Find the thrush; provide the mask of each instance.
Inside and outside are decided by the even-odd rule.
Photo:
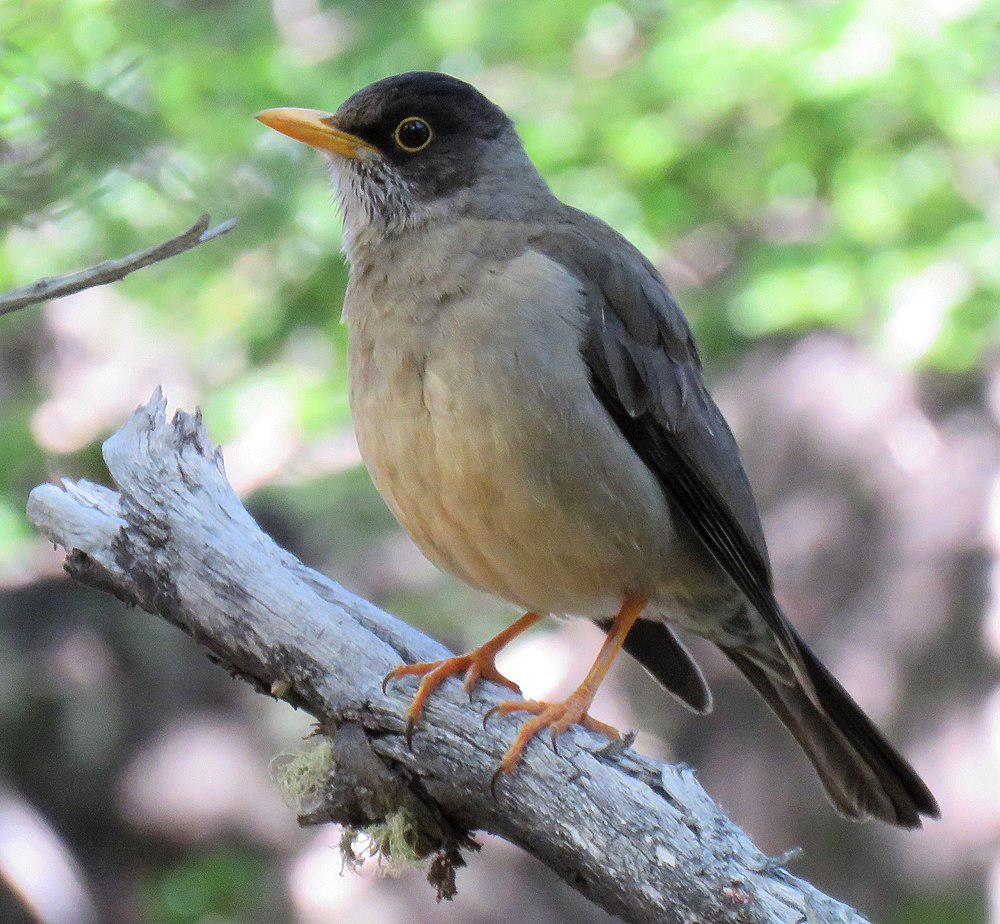
[[[516,604],[526,615],[469,654],[395,669],[386,680],[421,677],[408,717],[411,734],[429,695],[448,677],[463,673],[467,690],[483,677],[520,692],[494,665],[498,650],[545,616],[573,615],[593,619],[607,634],[582,684],[562,703],[507,699],[495,711],[530,713],[502,760],[498,775],[512,771],[529,741],[545,728],[554,739],[575,722],[616,738],[618,732],[587,714],[596,690],[622,647],[695,713],[709,712],[713,700],[703,674],[673,630],[679,628],[713,641],[760,694],[810,758],[834,807],[846,816],[913,828],[940,813],[931,792],[801,639],[776,600],[764,533],[735,439],[708,391],[690,326],[652,263],[607,224],[558,200],[531,162],[509,116],[472,86],[441,73],[409,73],[381,80],[353,94],[334,114],[308,109],[270,109],[256,115],[262,123],[327,155],[343,222],[349,280],[342,313],[348,326],[350,399],[358,444],[373,481],[402,526],[431,561],[467,583]]]

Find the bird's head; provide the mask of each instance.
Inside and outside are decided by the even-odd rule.
[[[317,110],[286,108],[264,110],[255,117],[265,125],[322,151],[330,162],[339,200],[349,232],[371,227],[384,235],[435,217],[510,215],[548,192],[528,158],[508,115],[471,85],[440,73],[416,72],[383,79],[356,92],[333,114]]]

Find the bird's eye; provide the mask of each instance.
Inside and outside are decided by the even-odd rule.
[[[408,117],[399,123],[394,133],[395,142],[400,148],[409,153],[415,153],[426,148],[432,138],[432,130],[426,121],[418,117]]]

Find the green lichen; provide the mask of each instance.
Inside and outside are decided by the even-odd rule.
[[[358,870],[367,859],[374,858],[377,875],[396,878],[409,868],[419,865],[436,850],[440,853],[438,841],[429,842],[427,835],[421,830],[419,818],[406,808],[401,808],[381,819],[368,824],[344,825],[340,848],[345,869]],[[329,738],[319,735],[312,744],[297,752],[280,754],[273,759],[271,765],[272,776],[288,804],[302,814],[312,811],[323,798],[337,767],[334,758],[334,746]],[[450,898],[454,893],[454,862],[448,861],[445,865],[450,873],[450,885],[443,886],[432,878],[440,898]],[[361,814],[371,818],[380,812],[379,800],[369,800]],[[368,790],[356,789],[354,795],[358,796]],[[440,858],[432,870],[442,865]]]
[[[323,735],[315,739],[313,744],[297,752],[290,752],[277,755],[271,762],[271,772],[274,779],[287,803],[301,812],[307,811],[310,803],[321,797],[324,785],[333,769],[333,747],[331,741]]]
[[[414,819],[408,811],[401,809],[383,820],[364,828],[345,828],[340,846],[341,853],[346,867],[356,869],[369,857],[376,858],[379,875],[396,878],[411,866],[420,864],[423,857],[414,846],[421,838]]]

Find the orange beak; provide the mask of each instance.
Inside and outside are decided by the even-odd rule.
[[[254,117],[263,124],[298,141],[325,152],[353,159],[372,153],[380,153],[376,147],[356,136],[335,127],[335,116],[319,110],[296,108],[274,108],[259,112]]]

